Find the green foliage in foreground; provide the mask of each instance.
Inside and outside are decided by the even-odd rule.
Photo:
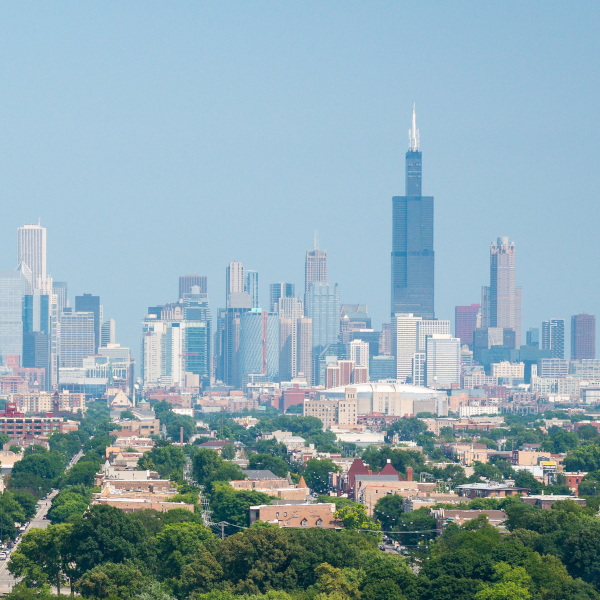
[[[48,584],[64,586],[70,576],[75,591],[85,598],[136,600],[346,600],[509,600],[599,600],[600,570],[600,524],[596,516],[570,502],[557,502],[549,512],[514,501],[506,504],[509,533],[503,536],[482,517],[461,528],[451,524],[436,541],[417,536],[411,543],[421,568],[416,576],[403,556],[383,553],[377,547],[377,536],[349,530],[306,529],[290,530],[256,524],[222,540],[187,511],[176,510],[161,514],[150,511],[129,515],[107,506],[94,506],[74,522],[28,533],[9,564],[10,571],[24,578],[24,584],[11,594],[12,598],[44,597]],[[368,518],[360,505],[339,506],[339,516],[360,529]],[[427,510],[399,515],[408,527],[426,527]],[[224,487],[214,484],[214,494],[222,494],[225,505],[230,500]],[[390,511],[399,508],[392,502],[378,508]]]

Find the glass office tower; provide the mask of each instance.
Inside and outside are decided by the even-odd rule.
[[[11,355],[22,356],[23,340],[23,323],[22,319],[23,309],[23,299],[25,288],[25,281],[19,271],[0,271],[0,361],[2,365],[6,365],[6,356]]]
[[[400,313],[411,313],[424,319],[434,319],[434,259],[433,238],[434,198],[421,196],[422,168],[422,156],[419,143],[419,133],[417,127],[414,107],[412,128],[409,132],[409,149],[406,155],[405,196],[393,196],[391,274],[391,314]]]

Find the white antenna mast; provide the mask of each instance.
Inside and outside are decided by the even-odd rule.
[[[413,103],[412,124],[412,128],[408,130],[409,142],[409,151],[416,152],[420,151],[420,140],[419,131],[416,127],[416,114],[415,103]]]
[[[314,233],[314,249],[317,250],[319,249],[319,234],[318,230],[315,230]]]

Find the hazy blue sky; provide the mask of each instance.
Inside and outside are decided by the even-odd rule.
[[[266,305],[269,282],[292,281],[302,291],[305,250],[311,247],[315,227],[328,254],[330,280],[339,282],[342,302],[368,304],[376,328],[390,316],[391,196],[404,193],[404,161],[413,100],[416,104],[423,156],[423,193],[435,196],[436,316],[454,320],[454,305],[479,302],[481,286],[489,281],[489,245],[498,235],[508,235],[517,246],[517,283],[523,287],[523,331],[547,318],[566,318],[580,311],[600,315],[598,260],[600,176],[599,162],[600,6],[597,2],[428,3],[424,2],[278,2],[144,3],[1,3],[0,8],[0,196],[2,200],[0,268],[16,267],[16,227],[39,219],[48,229],[48,266],[55,280],[68,280],[70,298],[87,291],[101,296],[105,314],[117,319],[117,340],[139,355],[140,322],[148,306],[177,300],[178,276],[189,272],[207,275],[213,315],[224,303],[225,267],[233,259],[260,273],[261,299]]]

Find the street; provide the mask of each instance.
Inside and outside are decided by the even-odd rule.
[[[40,507],[35,516],[31,521],[23,535],[28,532],[33,528],[46,528],[50,522],[42,518],[48,513],[51,506],[52,498],[58,494],[58,490],[52,490],[45,500],[40,500],[38,503]],[[0,562],[0,595],[5,595],[9,593],[16,582],[16,580],[8,570],[9,555],[6,560]],[[81,457],[83,454],[81,451],[75,455],[67,467],[65,471],[68,471]],[[15,551],[18,546],[14,547],[11,552]]]

